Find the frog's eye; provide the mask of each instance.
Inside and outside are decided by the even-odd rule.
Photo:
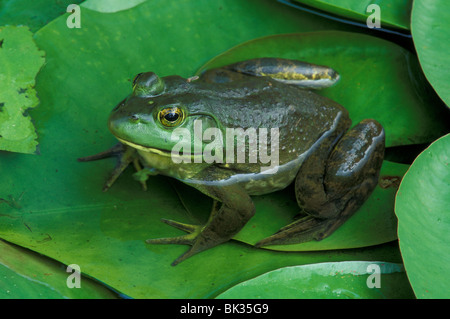
[[[133,91],[134,95],[142,97],[156,96],[164,92],[164,81],[160,78],[153,72],[147,72],[145,73],[138,73],[133,80]]]
[[[172,127],[180,125],[183,121],[185,117],[185,113],[184,112],[181,108],[177,107],[169,107],[171,108],[166,108],[159,111],[158,116],[160,123],[166,127]]]

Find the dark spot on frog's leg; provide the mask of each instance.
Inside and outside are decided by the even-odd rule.
[[[4,39],[1,39],[0,42],[0,48],[4,47],[3,46]]]
[[[18,91],[19,94],[22,94],[26,92],[27,91],[26,87],[24,90],[24,88],[20,88]]]

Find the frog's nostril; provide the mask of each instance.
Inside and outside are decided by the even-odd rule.
[[[138,115],[137,114],[133,114],[130,116],[130,120],[133,122],[137,123],[139,120],[140,119]]]

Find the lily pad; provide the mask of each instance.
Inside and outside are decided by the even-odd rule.
[[[379,6],[380,12],[381,27],[387,27],[408,30],[410,29],[410,17],[413,0],[379,0],[375,1],[371,0],[360,1],[348,0],[342,0],[338,1],[330,0],[294,0],[297,2],[340,16],[366,23],[367,19],[373,12],[373,10],[368,10],[368,7],[373,4]]]
[[[450,292],[448,285],[450,278],[450,251],[448,243],[450,242],[450,217],[449,213],[450,201],[450,134],[435,141],[417,157],[404,177],[396,197],[395,210],[399,221],[398,232],[400,247],[408,276],[417,298],[450,298]]]
[[[413,39],[417,52],[421,66],[427,78],[442,100],[450,107],[450,85],[448,79],[448,68],[450,61],[449,55],[450,47],[449,35],[450,23],[448,16],[450,9],[450,2],[445,0],[425,1],[427,0],[415,0],[413,6],[411,23]]]
[[[182,232],[160,223],[161,217],[188,222],[189,217],[171,184],[172,179],[159,176],[150,179],[145,193],[133,179],[130,167],[107,193],[102,192],[102,185],[115,164],[113,159],[89,163],[79,163],[75,159],[109,148],[117,142],[107,129],[106,121],[112,108],[131,91],[130,79],[139,72],[152,70],[163,76],[173,74],[191,76],[203,63],[232,46],[260,36],[299,31],[323,30],[328,28],[349,29],[334,22],[300,13],[271,0],[185,0],[175,1],[151,0],[129,9],[111,13],[103,13],[82,8],[81,29],[69,29],[66,25],[67,14],[56,19],[35,33],[35,41],[46,53],[46,63],[37,76],[36,86],[41,102],[39,108],[30,112],[39,131],[41,157],[5,152],[0,153],[2,176],[0,184],[0,237],[50,257],[67,265],[78,264],[84,273],[131,297],[140,298],[210,298],[239,282],[280,267],[330,261],[357,260],[382,260],[397,262],[401,261],[396,243],[365,249],[328,252],[304,252],[300,253],[269,251],[233,241],[201,253],[174,267],[169,264],[186,250],[186,246],[162,246],[145,244],[147,238],[178,235]]]
[[[18,25],[28,26],[33,33],[57,17],[66,12],[67,8],[70,4],[77,4],[83,1],[81,0],[35,0],[31,1],[27,0],[2,0],[0,3],[0,25]]]
[[[29,115],[28,110],[37,106],[39,102],[34,89],[35,79],[36,74],[44,63],[44,52],[38,49],[32,38],[32,34],[27,27],[23,27],[7,26],[8,27],[0,27],[0,65],[2,65],[0,72],[0,84],[2,88],[0,95],[0,150],[25,153],[35,153],[38,144],[36,131]]]
[[[297,2],[343,17],[366,23],[367,19],[374,11],[369,6],[373,4],[379,6],[381,27],[385,27],[409,30],[410,28],[410,23],[412,0],[381,0],[376,1],[368,0],[364,1],[342,0],[338,1],[330,0],[294,0]]]
[[[241,283],[220,294],[217,299],[338,299],[363,299],[415,298],[401,264],[378,262],[367,262],[355,261],[353,262],[321,263],[317,264],[288,267],[275,270]]]
[[[129,0],[125,1],[121,0],[87,0],[82,3],[83,8],[84,7],[95,11],[108,13],[121,11],[122,10],[126,10],[134,7],[148,0]]]
[[[79,276],[78,279],[74,279],[73,271],[67,272],[67,267],[62,267],[62,265],[48,258],[28,250],[12,245],[0,240],[0,299],[33,299],[37,298],[56,299],[66,298],[75,299],[89,299],[93,298],[110,299],[114,299],[119,298],[117,294],[108,289],[103,285],[83,276]]]

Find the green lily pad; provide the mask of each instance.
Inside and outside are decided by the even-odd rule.
[[[73,299],[114,299],[118,297],[117,294],[108,289],[103,285],[83,276],[79,276],[79,280],[74,278],[73,271],[67,272],[67,267],[63,267],[58,263],[34,252],[12,245],[0,240],[0,299],[33,299],[37,298],[54,299],[68,298]]]
[[[450,217],[449,213],[450,201],[450,133],[434,142],[416,158],[402,181],[396,198],[395,211],[399,220],[398,233],[401,251],[408,276],[417,298],[450,298],[450,292],[448,285],[450,278],[450,251],[448,243],[450,242]]]
[[[371,0],[362,1],[346,0],[334,1],[336,0],[294,0],[297,2],[347,18],[366,23],[367,19],[373,12],[373,10],[366,11],[368,7],[373,4],[378,5],[380,9],[380,13],[381,27],[397,28],[406,30],[410,30],[410,17],[413,0],[379,0],[375,1]]]
[[[413,39],[417,52],[421,66],[427,78],[442,100],[450,107],[450,85],[448,79],[448,67],[450,63],[450,59],[448,53],[450,49],[450,43],[448,33],[450,26],[450,21],[447,16],[450,10],[450,2],[445,0],[425,1],[427,0],[415,0],[413,6],[411,22]]]
[[[434,94],[422,73],[416,57],[408,51],[393,43],[375,37],[362,34],[333,31],[326,31],[259,38],[242,44],[231,49],[211,60],[197,72],[252,58],[263,57],[280,57],[305,61],[316,64],[329,66],[339,72],[342,79],[334,86],[317,92],[334,100],[349,110],[353,125],[366,118],[374,118],[382,124],[386,132],[386,146],[429,143],[447,132],[448,116],[445,107],[440,108],[439,98]]]
[[[355,261],[353,262],[321,263],[317,264],[288,267],[275,270],[241,283],[220,294],[217,299],[347,299],[363,299],[415,298],[401,264],[378,262],[367,262]]]
[[[121,11],[122,10],[126,10],[134,7],[148,0],[129,0],[125,1],[121,0],[87,0],[82,3],[82,7],[90,9],[95,11],[108,13]]]
[[[67,8],[70,4],[77,4],[83,1],[81,0],[32,0],[34,1],[26,0],[2,0],[0,3],[0,25],[21,25],[28,26],[33,33],[57,17],[66,12]]]
[[[108,192],[102,193],[102,185],[115,164],[113,159],[89,163],[79,163],[76,159],[111,147],[117,142],[108,130],[106,123],[110,110],[131,91],[130,79],[139,72],[151,70],[162,76],[173,74],[191,76],[203,63],[232,46],[257,37],[288,32],[349,28],[336,23],[298,12],[271,0],[185,0],[175,1],[151,0],[129,9],[111,13],[103,13],[82,8],[81,29],[69,29],[66,25],[67,14],[56,19],[38,31],[34,36],[38,46],[46,52],[46,63],[37,76],[36,86],[41,102],[39,107],[31,112],[40,136],[41,157],[5,152],[0,153],[2,176],[0,183],[0,237],[48,256],[65,264],[78,264],[84,273],[131,297],[140,298],[202,298],[213,297],[235,284],[279,267],[320,262],[351,260],[374,260],[401,261],[396,243],[371,248],[329,252],[304,252],[300,253],[269,251],[233,241],[201,253],[174,267],[169,264],[188,248],[184,245],[162,246],[144,244],[147,238],[179,235],[181,231],[160,223],[161,217],[188,222],[189,217],[171,184],[172,179],[159,176],[150,179],[145,193],[132,178],[133,170],[128,168]]]
[[[44,52],[37,48],[32,38],[32,34],[27,27],[23,27],[7,26],[8,27],[0,27],[0,65],[2,65],[0,72],[0,84],[2,88],[0,95],[0,150],[25,153],[35,153],[38,144],[36,131],[29,115],[28,110],[37,106],[39,102],[34,89],[35,79],[36,74],[44,63]]]

